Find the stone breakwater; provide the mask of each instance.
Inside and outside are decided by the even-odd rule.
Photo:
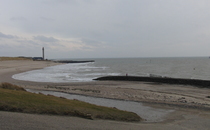
[[[60,63],[82,63],[95,62],[94,60],[85,60],[81,61],[67,60],[58,60],[60,61],[55,61],[53,62]]]
[[[104,80],[121,81],[139,81],[148,82],[161,83],[170,84],[185,85],[189,85],[198,87],[203,88],[210,88],[210,81],[206,80],[190,79],[171,78],[165,77],[147,77],[131,76],[107,76],[103,77],[100,77],[96,79],[93,80]]]

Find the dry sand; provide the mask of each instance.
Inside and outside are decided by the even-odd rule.
[[[92,96],[110,98],[128,100],[138,101],[142,102],[146,105],[154,107],[163,108],[174,109],[175,111],[167,116],[163,122],[149,123],[144,122],[136,123],[128,123],[122,122],[95,120],[93,121],[72,117],[50,116],[46,115],[39,115],[5,112],[0,112],[0,129],[25,129],[29,128],[34,129],[173,129],[180,129],[199,129],[206,130],[210,129],[210,98],[207,97],[210,96],[210,89],[204,88],[199,88],[191,86],[172,85],[138,82],[130,82],[98,81],[91,82],[73,83],[42,83],[25,81],[15,80],[10,77],[14,74],[19,73],[35,69],[40,69],[49,66],[56,65],[60,64],[47,61],[31,61],[0,61],[0,82],[7,82],[22,86],[22,87],[30,89],[49,90],[66,92]]]

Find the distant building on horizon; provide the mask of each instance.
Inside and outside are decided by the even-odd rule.
[[[44,46],[42,49],[42,57],[44,61]]]
[[[32,60],[45,60],[44,57],[44,47],[42,47],[42,57],[33,57]]]
[[[33,57],[32,60],[44,60],[43,57]]]

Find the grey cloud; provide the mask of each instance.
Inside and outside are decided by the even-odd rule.
[[[51,45],[55,48],[65,44],[85,45],[83,47],[94,47],[92,56],[101,56],[105,55],[110,56],[123,56],[127,55],[134,56],[162,56],[165,54],[171,54],[171,56],[177,56],[181,45],[189,46],[197,49],[200,45],[200,55],[209,54],[209,51],[205,49],[210,47],[209,41],[210,31],[209,15],[210,1],[204,0],[197,1],[169,0],[171,1],[159,0],[134,0],[130,1],[126,0],[107,0],[103,1],[95,0],[42,0],[30,1],[24,0],[24,2],[16,1],[12,0],[13,2],[4,1],[8,4],[4,6],[0,5],[1,18],[0,27],[2,32],[11,30],[12,34],[19,31],[22,38],[24,34],[30,35],[28,39],[33,38],[31,42],[26,40],[27,44],[37,46],[37,47]],[[0,33],[1,40],[7,40],[16,37],[14,36]],[[78,57],[85,57],[89,54],[76,50]],[[191,55],[195,54],[194,50],[187,47],[185,47],[185,51],[191,50]],[[180,55],[185,55],[184,51],[180,51]],[[70,38],[78,40],[69,41]],[[25,16],[23,17],[13,17],[15,16]],[[109,49],[103,49],[104,46]],[[59,40],[55,38],[59,36]],[[8,17],[11,18],[8,22]],[[52,33],[54,35],[50,37]],[[17,38],[22,40],[20,37]],[[14,2],[15,4],[10,4]],[[9,41],[8,43],[13,43]],[[124,53],[126,48],[126,53]]]
[[[36,47],[34,46],[38,47],[36,46],[42,46],[42,44],[38,42],[32,40],[28,40],[27,39],[23,40],[17,40],[17,42],[22,44],[24,46],[30,47],[28,46]]]
[[[37,40],[44,42],[58,42],[59,40],[52,37],[48,37],[39,35],[40,36],[34,36],[34,39]]]
[[[47,5],[68,5],[66,4],[77,5],[78,4],[78,0],[52,0],[48,1],[44,1],[43,3],[45,3]]]
[[[45,17],[40,17],[40,19],[48,22],[51,21],[56,21],[54,19]]]
[[[91,45],[97,45],[95,46],[100,45],[104,44],[104,42],[93,39],[87,38],[82,38],[81,41],[86,44]]]
[[[9,19],[12,21],[27,21],[27,19],[23,17],[13,17]]]
[[[86,3],[93,3],[96,1],[94,0],[55,0],[55,2],[65,4],[73,4]]]
[[[5,38],[10,39],[17,38],[17,36],[10,35],[4,34],[0,32],[0,38]]]

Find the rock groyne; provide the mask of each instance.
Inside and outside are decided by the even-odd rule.
[[[68,60],[61,60],[59,61],[54,61],[57,63],[82,63],[95,62],[94,60],[88,60],[82,61]]]
[[[190,85],[202,88],[210,88],[210,81],[206,80],[192,79],[186,79],[176,78],[160,77],[148,77],[132,76],[108,76],[104,77],[101,77],[93,80],[105,80],[122,81],[138,81],[149,82],[160,83],[171,84],[186,85]]]

